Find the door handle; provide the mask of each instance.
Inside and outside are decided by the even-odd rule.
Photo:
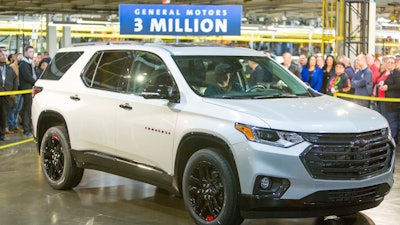
[[[119,107],[127,110],[132,110],[132,106],[131,106],[127,103],[123,104],[120,104]]]
[[[70,99],[77,101],[81,100],[80,99],[78,96],[79,95],[73,95],[75,96],[70,96]]]

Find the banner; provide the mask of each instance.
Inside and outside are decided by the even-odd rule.
[[[200,36],[216,35],[220,36],[227,35],[240,35],[241,25],[242,6],[230,5],[167,5],[123,4],[119,4],[120,26],[120,34],[164,35],[177,35]]]

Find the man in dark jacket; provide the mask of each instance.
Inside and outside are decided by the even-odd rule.
[[[385,98],[400,98],[400,71],[396,69],[394,69],[392,74],[387,77],[383,85],[379,87],[381,90],[385,91]],[[400,107],[400,103],[392,102],[387,102],[386,105],[387,117],[389,125],[391,129],[392,136],[396,142],[397,144],[398,142],[398,133],[399,125]]]
[[[264,80],[264,71],[258,63],[254,61],[249,60],[248,63],[251,70],[250,74],[250,78],[248,80],[249,87],[259,84],[261,84]]]
[[[31,89],[36,81],[37,77],[35,72],[33,60],[34,54],[34,48],[31,46],[27,46],[25,49],[25,53],[19,64],[19,73],[20,89],[22,90]],[[21,114],[23,126],[24,133],[23,133],[25,137],[32,137],[32,132],[31,111],[32,99],[31,94],[23,94],[23,105],[21,110]]]
[[[7,53],[3,48],[0,52],[0,71],[1,75],[0,84],[0,92],[17,90],[18,86],[17,76],[14,71],[10,66],[6,64],[7,60]],[[5,130],[6,132],[8,114],[10,110],[14,103],[15,95],[10,96],[9,94],[5,96],[0,96],[0,141],[5,141]]]
[[[372,93],[373,83],[373,77],[372,72],[368,66],[367,64],[367,60],[365,55],[361,54],[362,55],[358,55],[356,59],[358,64],[361,68],[356,72],[355,76],[351,81],[351,86],[353,87],[355,91],[355,95],[366,96],[370,97]],[[355,99],[354,102],[365,107],[369,108],[370,102],[369,100],[365,100]]]
[[[301,72],[298,65],[292,63],[292,57],[290,53],[288,52],[286,52],[282,54],[283,62],[281,64],[290,71],[294,74],[299,78],[301,79]]]

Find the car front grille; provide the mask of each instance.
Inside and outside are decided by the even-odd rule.
[[[394,147],[388,137],[387,130],[384,129],[380,130],[356,134],[303,134],[303,137],[312,144],[300,157],[303,163],[313,178],[320,179],[362,179],[387,172],[390,168],[394,151]]]

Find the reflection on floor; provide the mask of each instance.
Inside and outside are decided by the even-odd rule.
[[[39,159],[35,145],[31,142],[24,144],[0,150],[0,225],[48,225],[52,224],[73,225],[132,225],[136,224],[145,225],[189,225],[194,224],[185,209],[181,198],[175,197],[157,189],[151,185],[92,170],[86,170],[82,181],[75,189],[68,191],[59,191],[51,189],[44,180],[41,173]],[[379,207],[364,211],[351,217],[343,218],[339,221],[331,224],[356,225],[398,225],[400,220],[400,185],[399,181],[400,159],[398,152],[397,163],[395,177],[396,184],[384,201]],[[329,224],[314,218],[306,219],[263,219],[245,220],[243,224],[248,225],[316,225]]]

